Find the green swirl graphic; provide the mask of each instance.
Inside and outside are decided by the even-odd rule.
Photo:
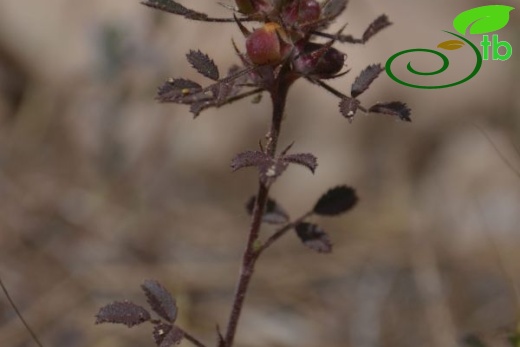
[[[472,47],[476,55],[477,60],[475,67],[469,76],[459,81],[450,84],[434,86],[415,85],[399,79],[391,70],[391,66],[394,60],[400,56],[412,52],[423,52],[435,54],[443,60],[443,64],[441,68],[432,72],[422,72],[415,69],[411,66],[411,61],[407,65],[408,71],[417,75],[426,76],[439,74],[445,71],[449,66],[449,59],[442,53],[431,49],[419,48],[401,51],[391,56],[387,61],[385,67],[387,74],[396,82],[409,87],[424,89],[438,89],[452,87],[466,82],[475,76],[479,71],[482,65],[482,56],[478,48],[471,42],[462,36],[448,31],[444,31],[459,38]]]

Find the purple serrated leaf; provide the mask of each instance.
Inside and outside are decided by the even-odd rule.
[[[134,326],[150,320],[151,318],[150,313],[145,308],[128,301],[121,302],[114,302],[101,308],[96,316],[96,324],[107,323],[123,324],[130,328]]]
[[[386,15],[381,15],[373,21],[365,31],[363,35],[363,42],[367,41],[372,37],[379,32],[392,24]]]
[[[198,117],[203,110],[207,107],[207,103],[203,102],[198,102],[190,105],[190,112],[193,113],[194,117],[194,118]]]
[[[411,109],[404,103],[397,101],[390,102],[378,103],[370,107],[368,111],[371,112],[385,114],[399,117],[399,119],[404,121],[411,122]]]
[[[158,347],[170,347],[179,344],[184,336],[184,332],[176,326],[168,324],[157,324],[154,328],[153,335],[155,342]]]
[[[373,64],[364,69],[356,79],[352,85],[351,94],[354,98],[358,96],[368,89],[371,84],[380,74],[384,70],[380,64]]]
[[[265,208],[264,214],[262,218],[262,222],[269,224],[286,224],[289,220],[289,216],[285,210],[274,200],[268,197]],[[252,215],[256,200],[256,196],[252,196],[248,201],[246,205],[246,209],[249,215]]]
[[[358,203],[358,198],[354,189],[350,187],[346,186],[339,186],[329,190],[323,195],[320,198],[313,209],[314,213],[321,215],[334,216],[346,212],[354,207]]]
[[[268,164],[271,160],[268,155],[260,151],[245,151],[238,154],[232,159],[231,165],[232,171],[236,171],[242,168],[254,166],[259,167],[266,165],[266,161]]]
[[[360,105],[360,101],[354,98],[346,97],[345,97],[340,100],[339,106],[341,114],[345,117],[350,121],[352,120],[356,113]]]
[[[193,113],[194,117],[195,118],[199,116],[201,112],[213,106],[215,106],[215,101],[211,100],[208,100],[204,101],[197,101],[191,104],[190,107],[190,112]]]
[[[143,5],[170,13],[180,15],[186,18],[196,20],[204,20],[208,18],[206,14],[195,11],[187,8],[173,0],[147,0],[140,3],[144,4]]]
[[[258,169],[261,182],[267,185],[272,183],[284,172],[288,165],[284,160],[279,158],[275,159],[270,158],[268,155],[260,151],[245,151],[235,156],[230,164],[233,171],[237,171],[239,169],[247,167],[256,166]]]
[[[173,88],[181,90],[182,89],[193,89],[198,90],[202,89],[201,85],[191,80],[187,79],[179,78],[181,79],[169,79],[168,84]]]
[[[297,153],[299,154],[294,154],[284,155],[282,158],[285,162],[292,163],[304,166],[306,167],[314,174],[318,164],[317,163],[317,158],[313,155],[309,153]]]
[[[153,8],[161,10],[167,12],[184,16],[190,12],[190,10],[173,0],[147,0],[140,2],[144,5]]]
[[[303,222],[296,225],[295,228],[297,235],[304,245],[317,252],[322,253],[330,253],[332,250],[332,244],[327,234],[320,228],[317,225]]]
[[[188,60],[192,66],[194,68],[200,73],[206,77],[216,81],[219,79],[219,72],[218,68],[212,59],[207,55],[198,50],[197,51],[192,50],[186,55]]]
[[[158,282],[154,280],[146,280],[141,286],[141,287],[145,293],[148,302],[153,311],[154,311],[161,317],[172,324],[175,320],[177,315],[177,308],[175,300],[167,290]]]
[[[157,346],[160,346],[163,341],[165,337],[171,330],[173,326],[174,325],[164,323],[154,324],[153,335],[153,337],[155,342]]]
[[[195,95],[201,91],[202,87],[197,83],[193,81],[185,79],[174,79],[172,78],[165,82],[163,85],[158,88],[157,95],[157,100],[164,102],[180,102],[187,97]]]

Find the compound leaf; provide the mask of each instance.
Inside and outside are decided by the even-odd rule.
[[[199,84],[193,81],[186,79],[177,79],[171,78],[158,88],[157,96],[156,99],[161,102],[181,102],[188,97],[193,96],[200,92],[201,92],[202,88]]]

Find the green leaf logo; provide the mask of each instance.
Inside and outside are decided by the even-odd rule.
[[[506,26],[509,21],[510,17],[509,13],[514,9],[514,7],[502,5],[489,5],[478,7],[460,13],[453,21],[453,25],[456,30],[464,36],[469,27],[469,34],[484,34],[499,30]]]

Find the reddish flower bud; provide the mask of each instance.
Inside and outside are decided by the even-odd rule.
[[[270,22],[265,24],[262,28],[256,30],[250,35],[248,37],[246,41],[246,48],[248,56],[253,63],[259,65],[264,65],[278,63],[284,58],[287,44],[280,39],[285,36],[286,36],[279,24]]]
[[[287,3],[282,12],[283,17],[285,22],[289,24],[300,23],[308,23],[316,21],[320,18],[321,14],[321,8],[319,3],[315,0],[294,0]]]
[[[311,42],[307,42],[298,50],[294,64],[295,70],[304,75],[314,75],[320,78],[330,78],[341,71],[344,66],[346,55],[343,53],[332,47],[328,47],[325,45]]]

